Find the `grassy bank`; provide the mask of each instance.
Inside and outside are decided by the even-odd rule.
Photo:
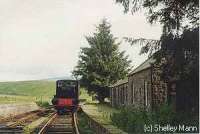
[[[55,81],[51,81],[39,80],[37,81],[26,81],[8,82],[0,82],[0,104],[17,103],[31,102],[40,101],[50,101],[55,93],[56,84]],[[92,96],[90,96],[86,93],[88,92],[82,88],[80,90],[80,94],[79,98],[85,101],[83,102],[86,103],[96,103],[96,101],[92,100]]]
[[[27,102],[40,101],[50,101],[52,97],[55,93],[55,81],[44,81],[40,80],[42,81],[26,81],[8,82],[0,82],[0,104],[13,103]]]
[[[95,133],[94,130],[90,129],[88,123],[87,117],[82,113],[84,112],[79,112],[78,115],[78,122],[79,130],[81,134],[94,134]]]
[[[9,95],[0,95],[0,104],[6,104],[17,103],[21,103],[28,102],[26,103],[31,102],[33,102],[37,99],[35,97],[29,96],[23,96]]]

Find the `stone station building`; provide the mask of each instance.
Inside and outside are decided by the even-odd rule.
[[[165,103],[167,100],[168,93],[167,92],[167,85],[166,83],[162,81],[159,75],[160,73],[160,69],[154,65],[155,60],[153,58],[149,58],[140,65],[130,73],[128,75],[128,79],[122,80],[120,80],[116,83],[110,87],[110,95],[111,105],[114,106],[131,105],[138,108],[144,108],[148,110],[150,110],[161,104]]]

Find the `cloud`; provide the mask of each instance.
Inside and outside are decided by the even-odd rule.
[[[123,8],[119,5],[115,4],[114,0],[71,0],[8,0],[4,1],[0,1],[0,62],[0,81],[9,80],[14,80],[37,79],[55,76],[69,75],[78,61],[78,54],[81,47],[88,45],[84,37],[86,35],[91,35],[95,28],[102,18],[107,18],[112,25],[112,31],[116,37],[120,39],[125,36],[137,37],[154,38],[158,39],[160,37],[161,29],[159,25],[151,26],[147,23],[143,12],[134,15],[128,14],[123,14]],[[137,65],[142,62],[141,56],[138,56],[139,47],[131,47],[124,43],[120,48],[122,50],[128,50],[127,52],[132,60],[134,65]]]

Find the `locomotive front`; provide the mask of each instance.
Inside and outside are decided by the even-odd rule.
[[[79,91],[79,82],[75,80],[58,80],[56,83],[56,94],[52,100],[52,103],[59,114],[70,112],[74,112],[77,111],[79,100],[78,101]]]

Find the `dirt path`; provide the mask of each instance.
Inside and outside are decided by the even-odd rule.
[[[31,111],[39,109],[39,108],[36,104],[32,102],[33,103],[28,103],[12,104],[0,104],[0,118],[6,118],[4,117],[14,116],[18,114],[20,114]]]

